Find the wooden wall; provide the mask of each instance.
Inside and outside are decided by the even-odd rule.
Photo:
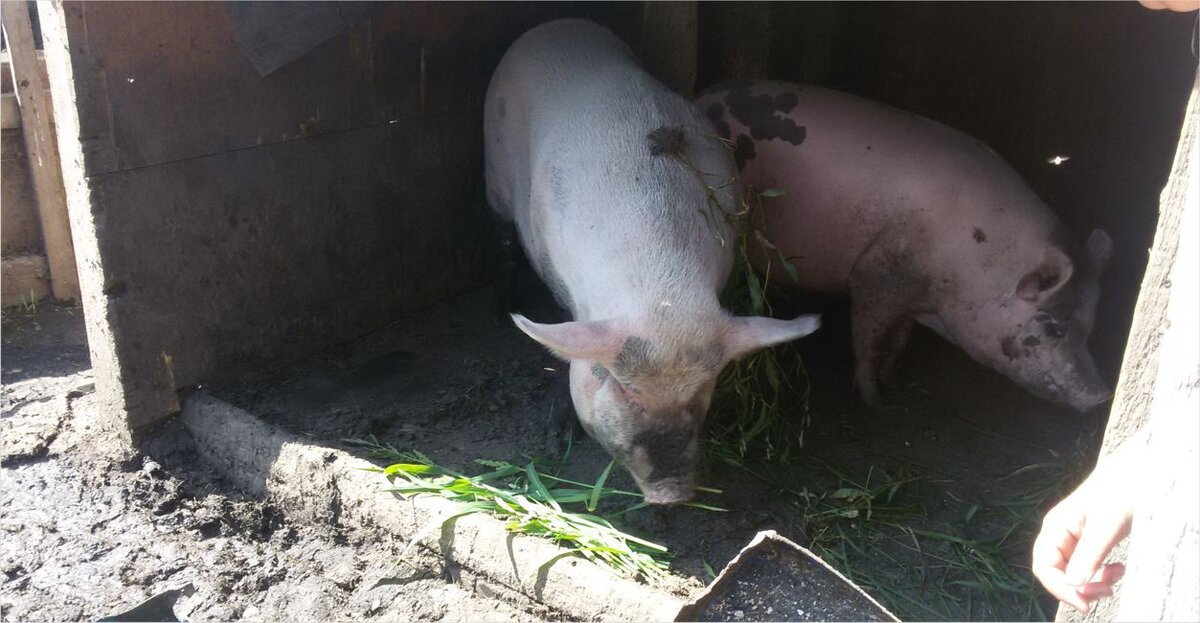
[[[218,2],[54,2],[41,7],[47,61],[63,135],[64,169],[98,389],[111,407],[111,427],[126,438],[177,409],[177,390],[256,366],[275,365],[366,333],[411,310],[484,283],[488,278],[490,231],[482,190],[481,106],[490,73],[511,41],[529,27],[560,15],[579,14],[611,21],[612,9],[588,4],[394,3],[268,75],[260,77],[242,52],[226,5]]]
[[[1114,238],[1114,253],[1102,281],[1102,302],[1092,340],[1097,362],[1112,382],[1116,378],[1155,227],[1159,192],[1166,182],[1196,67],[1192,49],[1196,15],[1146,10],[1134,2],[865,2],[729,3],[700,3],[700,60],[698,89],[733,77],[757,77],[812,83],[854,93],[932,118],[981,139],[1009,161],[1082,240],[1093,227],[1105,228]],[[1046,163],[1054,155],[1070,156],[1060,167]]]

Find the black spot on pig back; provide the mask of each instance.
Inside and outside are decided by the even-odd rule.
[[[756,154],[754,143],[750,137],[744,134],[739,134],[735,142],[735,147],[734,154],[738,170],[741,171],[744,167],[746,163],[754,158]]]
[[[973,238],[976,243],[981,243],[986,242],[987,238],[986,234],[979,228],[974,228],[972,235]]]
[[[774,96],[765,94],[751,95],[749,87],[742,87],[731,88],[726,98],[731,116],[750,129],[751,138],[758,140],[780,139],[797,146],[806,138],[806,128],[781,115],[790,111],[799,100],[794,93],[785,93]]]
[[[775,98],[775,106],[778,111],[785,114],[790,113],[793,108],[798,104],[798,96],[794,93],[790,92],[786,92],[777,95]]]
[[[706,109],[705,114],[714,125],[720,136],[724,138],[729,139],[731,135],[729,125],[724,119],[725,108],[723,104],[719,102],[714,102]]]
[[[648,133],[647,138],[651,155],[656,156],[667,155],[671,156],[682,157],[686,148],[686,139],[682,128],[678,126],[662,126]]]

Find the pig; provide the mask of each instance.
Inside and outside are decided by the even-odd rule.
[[[915,322],[931,328],[979,362],[998,371],[1036,395],[1086,412],[1111,397],[1087,348],[1099,294],[1098,279],[1111,252],[1111,240],[1103,230],[1094,230],[1081,247],[1066,231],[1052,212],[1001,157],[977,140],[934,121],[875,102],[820,87],[773,81],[736,81],[712,87],[695,100],[733,148],[742,183],[755,188],[780,190],[784,195],[763,200],[762,232],[777,251],[759,246],[752,261],[760,270],[781,256],[795,268],[796,281],[785,270],[770,270],[774,284],[849,296],[856,385],[863,400],[872,405],[880,405],[879,381],[888,381]]]
[[[488,203],[500,218],[513,222],[526,257],[572,320],[546,325],[513,313],[517,327],[569,364],[570,396],[582,428],[627,469],[649,503],[668,506],[691,498],[699,452],[699,436],[718,374],[728,362],[765,347],[802,337],[818,327],[818,318],[808,315],[790,320],[733,316],[719,305],[718,295],[732,268],[733,239],[727,217],[740,202],[732,159],[706,118],[690,101],[673,93],[644,71],[628,47],[605,28],[587,21],[571,19],[545,23],[523,34],[504,55],[487,88],[484,110],[485,178]]]

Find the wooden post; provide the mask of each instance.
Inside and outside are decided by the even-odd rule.
[[[1142,458],[1140,492],[1114,490],[1111,495],[1140,496],[1132,530],[1124,549],[1118,548],[1110,559],[1127,561],[1127,575],[1116,585],[1113,598],[1100,601],[1086,616],[1060,605],[1057,621],[1200,621],[1200,137],[1200,74],[1193,87],[1169,182],[1161,196],[1158,226],[1138,302],[1100,458],[1101,463],[1116,448],[1138,443]]]
[[[40,217],[44,247],[50,270],[51,290],[55,299],[66,302],[80,301],[80,292],[61,169],[51,121],[52,109],[46,94],[46,85],[40,71],[26,2],[1,1],[3,28],[11,56],[14,90],[18,97],[22,129]]]

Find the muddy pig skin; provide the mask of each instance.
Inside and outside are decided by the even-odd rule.
[[[560,20],[536,27],[520,37],[505,54],[488,87],[484,110],[485,172],[489,204],[500,216],[514,221],[525,254],[574,320],[544,325],[514,314],[517,327],[570,363],[571,398],[584,429],[627,468],[651,504],[674,504],[692,497],[700,428],[706,415],[717,375],[728,362],[760,348],[807,335],[818,326],[815,316],[791,320],[733,317],[718,304],[718,293],[730,272],[733,252],[730,231],[718,210],[731,212],[738,203],[732,159],[716,137],[710,123],[691,102],[672,93],[641,69],[630,50],[610,32],[585,20]],[[722,186],[709,204],[707,186]]]
[[[1098,280],[1112,245],[1106,233],[1095,229],[1083,246],[1074,241],[1049,209],[1006,162],[979,141],[930,120],[871,101],[818,87],[765,80],[721,84],[701,94],[696,103],[732,143],[743,183],[748,187],[781,189],[785,196],[763,199],[764,234],[796,268],[801,289],[850,295],[856,384],[866,403],[880,404],[879,380],[887,380],[915,321],[931,328],[981,363],[999,371],[1034,394],[1085,411],[1106,401],[1112,394],[1099,377],[1087,346],[1099,293]],[[770,273],[778,285],[795,284],[778,266]],[[754,261],[760,268],[776,255],[759,250]]]

